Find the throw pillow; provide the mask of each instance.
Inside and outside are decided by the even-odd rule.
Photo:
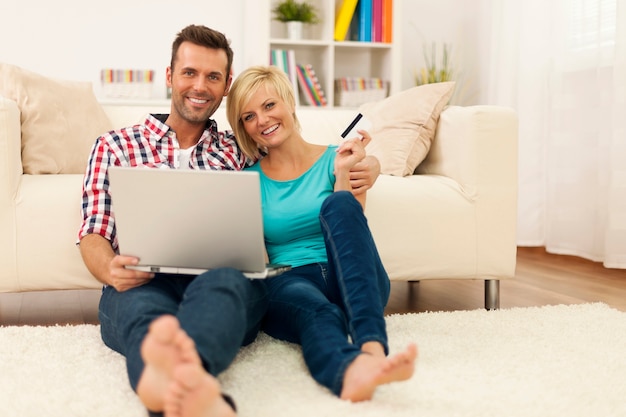
[[[98,136],[112,129],[112,124],[94,95],[91,83],[54,80],[16,66],[0,63],[0,95],[17,102],[21,115],[21,128],[22,140],[21,145],[23,170],[24,174],[84,174],[91,147]]]
[[[381,165],[381,173],[390,175],[401,176],[412,175],[419,164],[423,161],[427,154],[434,138],[439,116],[450,99],[454,90],[455,82],[443,82],[423,85],[411,88],[377,102],[364,103],[358,110],[371,121],[372,127],[369,132],[372,137],[372,141],[367,147],[367,153],[378,158]]]

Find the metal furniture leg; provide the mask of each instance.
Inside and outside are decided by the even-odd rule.
[[[485,280],[484,286],[485,302],[484,300],[486,310],[495,310],[500,308],[499,285],[499,280]]]

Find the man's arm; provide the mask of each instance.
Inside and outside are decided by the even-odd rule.
[[[88,165],[89,171],[85,176],[83,186],[82,200],[83,222],[79,231],[79,249],[84,263],[87,268],[96,279],[106,285],[112,286],[119,291],[124,291],[143,284],[154,276],[150,273],[125,269],[126,266],[137,264],[137,258],[116,255],[116,251],[112,245],[112,241],[115,241],[114,233],[107,228],[114,230],[114,219],[112,218],[111,199],[106,186],[108,179],[107,175],[109,166],[115,165],[115,153],[110,150],[109,140],[111,134],[106,134],[98,138],[90,156]]]
[[[335,161],[334,171],[336,176],[334,190],[337,191],[344,190],[349,191],[352,189],[351,170],[359,163],[363,163],[365,155],[364,143],[357,139],[353,139],[342,143],[337,150],[337,154]],[[366,192],[364,191],[358,194],[352,190],[355,197],[365,210],[366,196]]]
[[[380,174],[381,170],[379,160],[375,157],[371,155],[367,156],[350,170],[350,184],[352,188],[352,192],[356,196],[364,193],[372,187]]]
[[[138,259],[134,257],[116,255],[109,241],[99,234],[88,234],[81,239],[79,247],[82,258],[87,268],[97,280],[107,285],[112,286],[117,290],[121,292],[144,284],[154,277],[154,274],[147,272],[124,268],[128,265],[137,265]]]

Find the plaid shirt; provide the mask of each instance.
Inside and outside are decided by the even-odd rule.
[[[108,132],[97,139],[92,149],[84,178],[82,198],[82,206],[83,222],[78,235],[78,241],[87,234],[99,234],[111,242],[114,250],[118,252],[118,244],[114,220],[111,210],[111,197],[109,191],[108,166],[143,166],[159,168],[177,168],[179,144],[173,131],[164,123],[168,115],[148,115],[143,124]],[[256,161],[248,160],[238,147],[234,136],[231,131],[219,132],[215,120],[209,120],[199,141],[192,152],[189,164],[192,169],[240,170]]]

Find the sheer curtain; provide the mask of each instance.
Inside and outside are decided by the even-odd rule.
[[[487,0],[482,3],[490,24],[486,25],[490,42],[487,100],[489,104],[507,105],[516,109],[519,117],[519,162],[518,245],[523,246],[545,246],[549,252],[574,255],[601,262],[608,268],[626,268],[626,0]]]

